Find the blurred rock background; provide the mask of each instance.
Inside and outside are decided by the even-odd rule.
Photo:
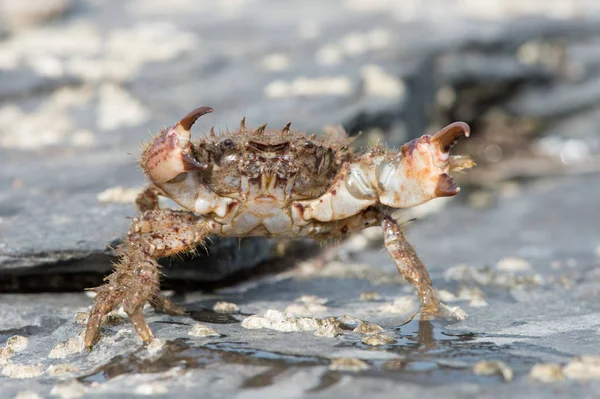
[[[186,397],[201,390],[208,397],[364,397],[374,392],[394,398],[400,388],[407,396],[483,397],[547,397],[555,395],[594,397],[600,376],[599,358],[572,358],[597,354],[600,319],[600,237],[597,200],[600,194],[600,3],[595,0],[286,0],[78,0],[0,0],[0,294],[0,397],[64,397],[165,394]],[[153,349],[140,348],[136,337],[122,320],[106,327],[99,349],[88,355],[80,347],[81,316],[92,302],[78,291],[97,284],[111,268],[112,247],[126,231],[133,212],[132,200],[146,182],[136,162],[141,142],[201,104],[216,110],[197,122],[194,135],[236,127],[244,115],[249,125],[283,126],[289,120],[298,129],[318,132],[328,125],[342,124],[363,147],[381,141],[393,147],[459,119],[470,123],[474,135],[457,146],[457,152],[473,154],[479,167],[459,177],[463,191],[451,201],[437,201],[415,211],[408,235],[427,264],[442,301],[463,306],[470,318],[450,326],[386,315],[407,301],[392,298],[413,292],[396,274],[376,232],[357,235],[328,258],[296,263],[298,252],[270,240],[213,240],[206,256],[165,262],[168,288],[213,288],[282,269],[287,271],[210,294],[189,292],[177,299],[192,309],[191,318],[211,324],[221,335],[214,338],[191,338],[186,334],[193,319],[150,314],[150,326],[164,341]],[[240,328],[241,316],[215,315],[211,305],[222,299],[237,301],[245,315],[294,306],[327,311],[320,316],[355,315],[377,322],[397,343],[376,350],[347,330],[335,339]],[[351,357],[354,367],[333,362],[336,357]],[[32,294],[47,291],[75,291],[79,293]],[[533,380],[558,384],[536,385]]]
[[[145,181],[136,163],[141,141],[198,105],[211,105],[217,112],[197,123],[197,137],[212,124],[219,129],[236,126],[242,115],[252,124],[282,125],[290,119],[296,128],[320,132],[325,125],[342,124],[353,134],[363,131],[359,145],[366,145],[382,140],[392,147],[458,119],[469,122],[475,135],[458,150],[471,153],[481,166],[463,180],[480,189],[470,200],[484,205],[494,199],[497,183],[548,175],[597,171],[600,140],[597,130],[600,113],[599,5],[594,1],[557,0],[527,3],[513,0],[296,1],[242,0],[206,1],[137,1],[1,0],[0,5],[0,229],[0,285],[4,290],[69,288],[87,285],[109,270],[110,251],[106,248],[123,234],[133,211],[130,202]],[[272,256],[275,244],[262,240],[246,240],[239,255],[220,263],[214,256],[195,275],[198,280],[217,281],[245,268],[232,258],[246,258],[250,268]],[[59,280],[41,280],[41,286],[22,276],[48,274]]]

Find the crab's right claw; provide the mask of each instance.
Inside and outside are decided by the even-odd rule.
[[[190,141],[191,135],[190,131],[192,126],[199,117],[213,111],[211,107],[201,107],[192,111],[179,121],[176,125],[161,132],[145,149],[142,156],[142,166],[150,178],[155,184],[159,184],[167,182],[173,179],[182,173],[197,170],[204,170],[208,166],[197,161],[190,152],[191,145]]]

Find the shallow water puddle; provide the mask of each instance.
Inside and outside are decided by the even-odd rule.
[[[373,347],[364,344],[349,332],[345,339],[331,341],[336,348],[345,347],[371,351],[379,351],[396,354],[396,358],[389,360],[364,360],[368,366],[365,370],[355,371],[325,370],[320,377],[320,382],[309,391],[314,392],[325,389],[338,383],[345,374],[407,381],[424,384],[444,384],[469,381],[496,383],[503,381],[499,376],[483,377],[473,373],[473,365],[481,360],[498,360],[504,362],[514,370],[516,376],[524,375],[536,363],[536,359],[511,355],[511,348],[506,346],[499,347],[490,343],[471,342],[476,336],[472,334],[464,334],[446,330],[442,322],[414,319],[389,331],[396,339],[397,343]],[[267,370],[246,379],[242,384],[242,388],[257,388],[273,385],[281,374],[298,368],[328,366],[332,361],[324,356],[308,356],[273,352],[252,348],[252,342],[213,341],[201,346],[196,346],[194,341],[186,339],[167,341],[158,355],[149,357],[146,349],[142,347],[129,354],[118,356],[89,374],[79,378],[83,383],[103,382],[123,374],[134,373],[158,373],[174,369],[200,369],[210,364],[236,364],[267,367]]]

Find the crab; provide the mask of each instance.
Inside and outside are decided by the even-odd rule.
[[[183,316],[184,310],[160,294],[158,259],[195,249],[211,236],[236,237],[258,236],[294,238],[305,237],[321,240],[341,238],[365,228],[379,225],[383,228],[384,243],[399,272],[417,289],[423,314],[437,315],[440,309],[428,271],[404,236],[402,226],[391,216],[394,210],[417,206],[435,198],[455,196],[460,191],[449,172],[472,167],[470,158],[448,154],[459,138],[469,136],[469,126],[462,122],[452,123],[433,136],[425,135],[406,143],[396,152],[379,145],[357,154],[350,147],[351,140],[342,128],[320,138],[293,130],[290,123],[277,130],[267,129],[266,124],[254,129],[246,127],[244,118],[235,131],[217,135],[211,130],[209,135],[196,143],[191,142],[191,128],[198,118],[213,111],[211,107],[201,107],[192,111],[171,127],[164,129],[147,144],[141,156],[141,166],[151,183],[136,199],[139,217],[134,218],[126,238],[117,250],[118,259],[114,272],[105,279],[105,284],[92,289],[96,294],[86,329],[85,344],[89,350],[96,343],[103,316],[121,305],[142,341],[148,344],[154,337],[144,318],[143,309],[147,302],[158,311]],[[171,198],[183,209],[164,209],[159,207],[159,196]]]

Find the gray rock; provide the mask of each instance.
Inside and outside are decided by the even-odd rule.
[[[410,237],[429,266],[437,289],[458,293],[461,288],[480,287],[488,306],[482,307],[463,298],[448,304],[461,306],[469,315],[465,321],[421,321],[409,311],[395,314],[382,312],[380,308],[402,294],[414,298],[412,288],[396,279],[391,261],[377,249],[363,250],[339,270],[333,263],[313,270],[288,274],[288,278],[273,277],[211,294],[189,293],[176,299],[185,303],[191,317],[175,317],[146,312],[158,341],[144,348],[127,321],[117,318],[103,329],[103,337],[91,353],[83,352],[77,337],[84,327],[74,320],[75,312],[86,311],[92,301],[81,294],[4,295],[0,300],[0,344],[13,335],[28,337],[27,347],[13,354],[0,376],[4,395],[11,397],[27,389],[47,396],[51,390],[71,389],[102,397],[117,394],[167,393],[179,398],[201,390],[210,397],[263,395],[297,397],[360,397],[374,393],[387,398],[401,388],[407,397],[439,395],[455,398],[471,395],[499,398],[523,394],[542,397],[554,396],[557,388],[574,396],[590,396],[599,385],[596,379],[583,384],[572,379],[553,383],[531,383],[527,377],[534,364],[554,362],[565,365],[576,356],[597,354],[596,332],[600,322],[600,307],[593,293],[600,289],[600,280],[594,258],[600,238],[591,217],[600,186],[597,176],[558,180],[528,187],[518,197],[499,199],[494,207],[479,212],[455,201],[446,211],[416,223],[410,230]],[[363,335],[346,328],[341,336],[331,338],[315,336],[312,331],[284,333],[274,329],[246,329],[240,322],[250,314],[264,314],[269,308],[281,311],[301,299],[305,303],[326,303],[313,314],[317,318],[346,315],[378,324],[398,342],[373,348],[362,344]],[[482,358],[502,361],[515,373],[512,381],[506,382],[499,376],[476,376],[471,367]],[[332,358],[359,358],[370,367],[365,371],[345,372],[327,370]],[[502,279],[480,280],[456,273],[456,262],[466,262],[484,276],[487,266]],[[197,321],[217,330],[221,337],[191,337],[187,333]],[[222,300],[238,304],[243,314],[225,315],[214,313],[211,306]],[[33,365],[44,374],[31,380],[15,379],[23,365]],[[367,302],[360,299],[360,292],[377,291],[382,298]],[[515,261],[496,267],[497,261],[508,256],[524,258],[530,265]],[[556,234],[566,234],[579,233],[578,243]],[[358,263],[364,263],[360,273],[352,274]],[[538,280],[518,279],[539,274]],[[324,299],[311,299],[310,294]]]

